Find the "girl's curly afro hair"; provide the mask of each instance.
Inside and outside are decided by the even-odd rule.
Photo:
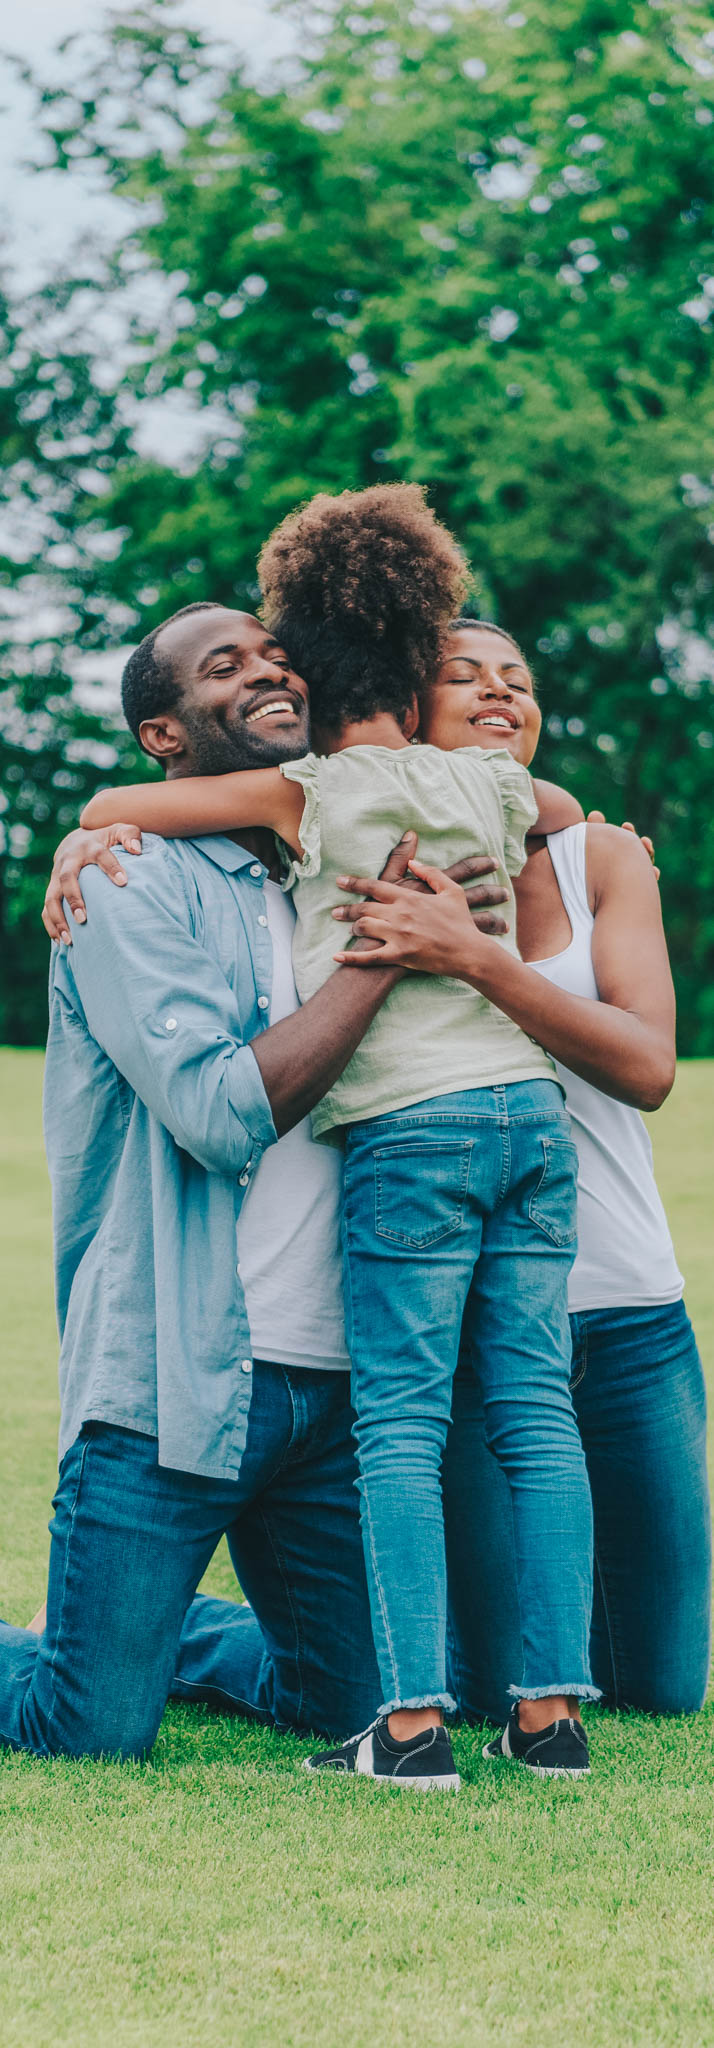
[[[384,710],[403,722],[415,696],[420,699],[436,670],[444,637],[468,584],[467,564],[460,548],[426,503],[424,490],[413,484],[393,483],[332,495],[321,493],[281,522],[264,546],[259,561],[263,618],[309,686],[314,720],[324,732],[338,732],[347,722],[367,720]]]

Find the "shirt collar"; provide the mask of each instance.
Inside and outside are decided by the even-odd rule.
[[[216,834],[194,837],[190,842],[217,865],[227,872],[237,872],[246,867],[259,866],[263,877],[267,872],[263,863],[257,861],[257,856],[227,836]]]

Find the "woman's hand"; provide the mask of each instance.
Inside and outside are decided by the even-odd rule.
[[[64,907],[65,898],[77,923],[86,922],[86,909],[79,882],[80,871],[85,865],[98,864],[117,886],[125,886],[127,879],[126,873],[110,849],[118,844],[135,855],[142,852],[142,838],[140,830],[135,825],[117,824],[103,829],[90,830],[78,828],[67,835],[57,848],[42,913],[42,920],[51,939],[60,941],[69,946],[72,942]]]
[[[458,891],[468,906],[472,922],[478,930],[491,935],[504,935],[509,927],[496,907],[508,901],[508,891],[492,879],[499,866],[495,857],[473,855],[451,866],[439,875],[463,886]],[[377,887],[388,881],[400,883],[402,892],[427,898],[432,892],[426,878],[432,871],[423,867],[415,858],[417,843],[416,834],[406,833],[382,871]],[[359,951],[374,947],[378,942],[367,937],[364,927],[365,903],[337,907],[331,914],[336,920],[350,924],[359,941]],[[362,892],[370,899],[384,904],[384,896],[377,896],[368,883],[342,876],[339,885],[349,891]],[[357,945],[346,954],[337,956],[341,965],[353,961]],[[395,854],[408,856],[400,861],[400,871],[394,866]]]
[[[468,898],[475,890],[459,887],[458,874],[483,873],[483,861],[475,856],[446,873],[411,858],[408,869],[419,887],[415,890],[383,880],[352,877],[339,877],[339,886],[369,899],[366,904],[333,911],[333,918],[348,919],[357,938],[371,941],[371,950],[354,949],[334,955],[339,965],[389,966],[459,977],[476,970],[480,947],[490,951],[490,940],[474,928],[474,913]],[[503,919],[489,917],[490,929],[506,930]],[[507,895],[505,891],[491,892],[501,901]],[[483,897],[483,885],[475,884],[479,897]],[[489,872],[497,863],[488,861]],[[483,911],[475,912],[480,921]]]

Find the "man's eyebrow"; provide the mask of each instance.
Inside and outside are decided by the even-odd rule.
[[[238,647],[236,641],[231,641],[233,642],[213,647],[203,658],[199,665],[199,672],[209,665],[211,661],[221,654],[231,654],[242,652]]]

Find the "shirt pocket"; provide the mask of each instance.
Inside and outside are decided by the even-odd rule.
[[[405,1249],[422,1250],[453,1235],[464,1227],[473,1139],[427,1139],[416,1132],[413,1138],[374,1148],[375,1228],[377,1236]]]

